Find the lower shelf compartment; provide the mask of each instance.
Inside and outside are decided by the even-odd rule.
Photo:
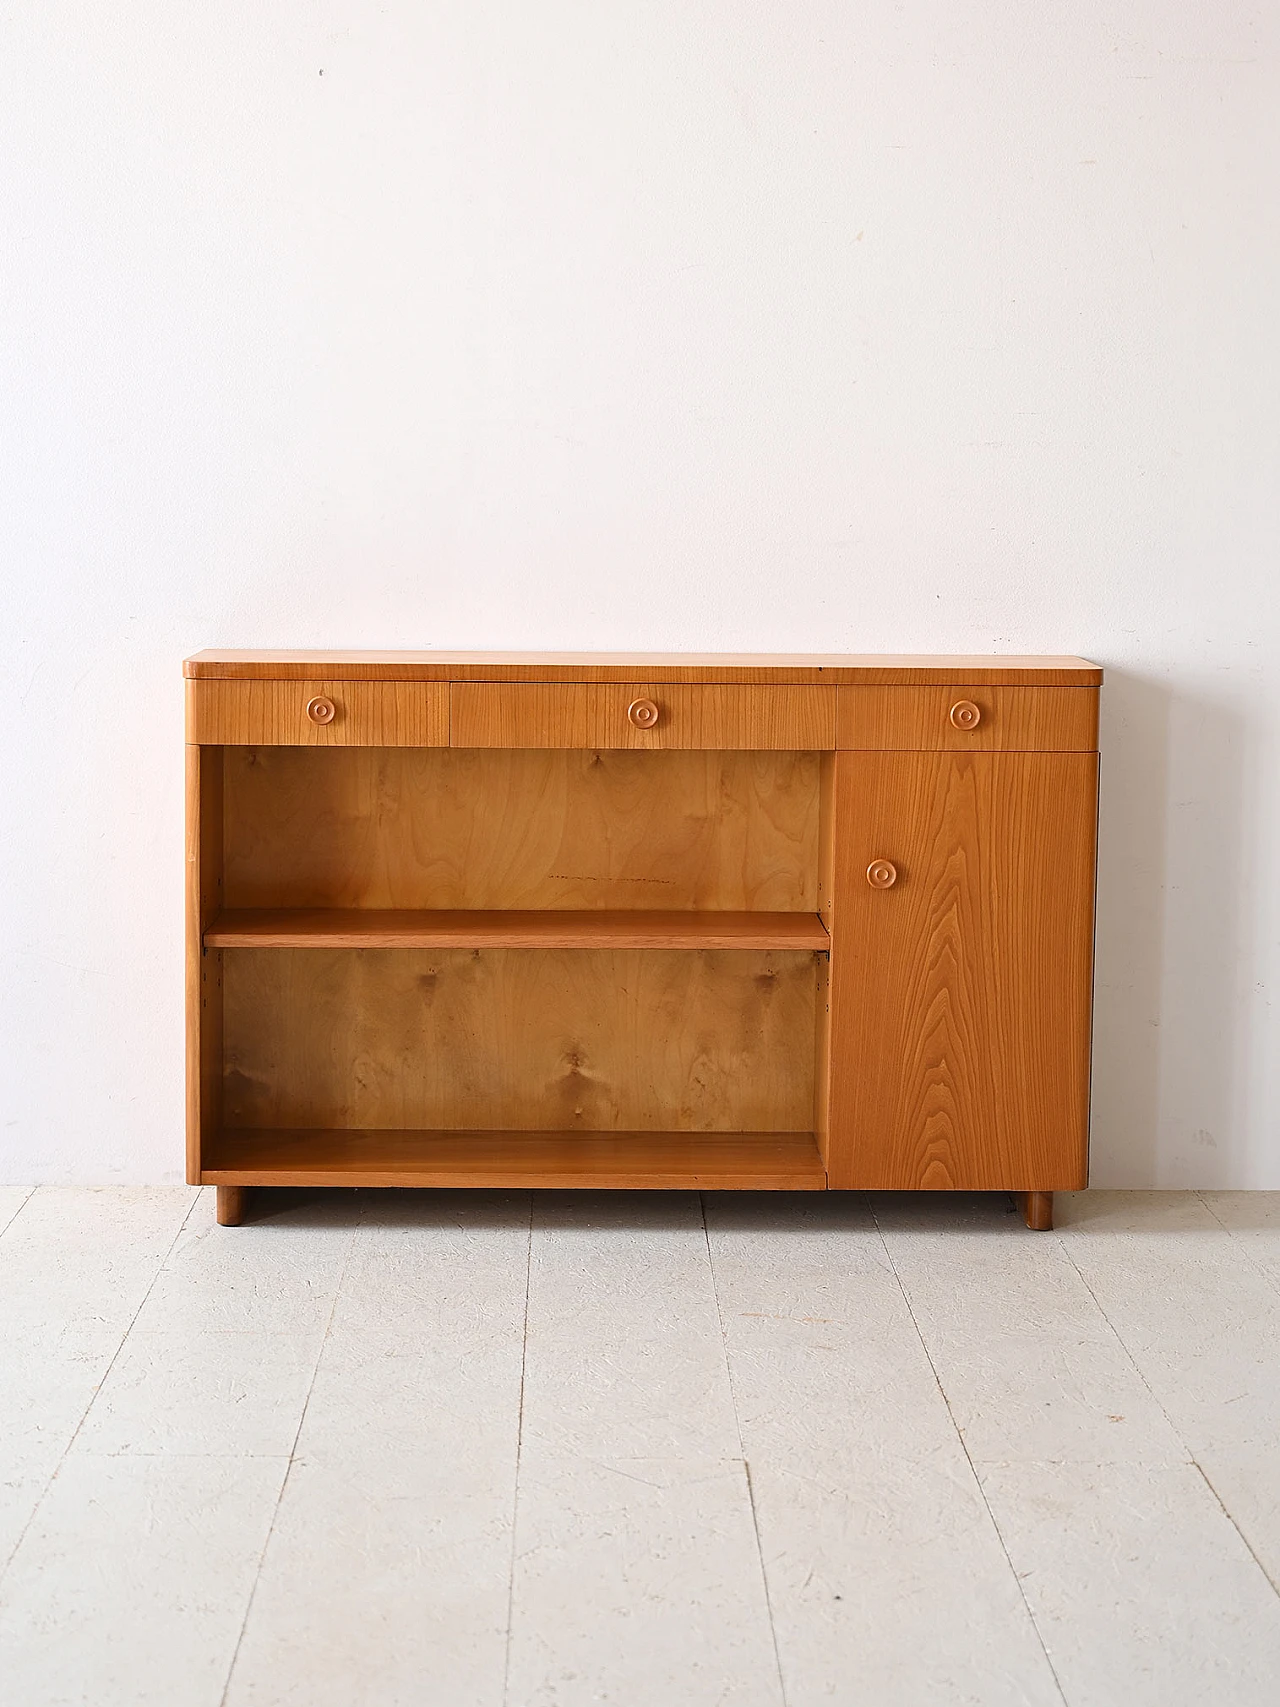
[[[540,1131],[446,1131],[367,1129],[225,1129],[202,1165],[201,1180],[205,1184],[298,1186],[768,1190],[825,1190],[827,1176],[812,1133],[705,1133],[649,1132],[597,1134]]]

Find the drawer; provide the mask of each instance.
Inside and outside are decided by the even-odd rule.
[[[1090,688],[989,687],[960,685],[936,687],[839,687],[837,745],[844,750],[1094,751],[1097,747],[1098,689]]]
[[[187,742],[208,745],[398,746],[443,746],[448,744],[448,685],[443,683],[408,683],[362,681],[188,680],[187,685]]]
[[[597,685],[455,683],[451,691],[451,745],[462,747],[531,748],[719,749],[806,751],[834,747],[837,690],[824,687],[687,684],[655,685],[642,683]]]

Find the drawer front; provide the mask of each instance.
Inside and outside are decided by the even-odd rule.
[[[530,748],[716,749],[806,751],[833,748],[835,738],[835,689],[822,687],[677,684],[548,685],[542,684],[455,683],[452,688],[451,745],[463,747]]]
[[[393,746],[443,746],[448,744],[448,684],[346,681],[196,680],[187,682],[187,741],[207,745]]]
[[[839,687],[837,745],[844,750],[887,751],[1093,751],[1097,748],[1098,690],[1089,688],[988,687],[959,685],[939,687]]]

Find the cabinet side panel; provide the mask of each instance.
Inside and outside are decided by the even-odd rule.
[[[187,1047],[186,1068],[186,1176],[189,1183],[200,1183],[203,1143],[217,1130],[221,1120],[222,1053],[222,953],[203,950],[203,929],[221,903],[223,848],[223,756],[221,748],[186,746],[186,1006]]]
[[[836,891],[832,953],[832,1185],[883,1189],[1075,1189],[1086,1183],[1097,773],[1096,754],[847,754],[837,758]],[[894,862],[898,878],[889,888],[873,888],[866,873],[873,859]]]

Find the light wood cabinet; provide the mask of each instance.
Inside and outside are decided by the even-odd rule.
[[[188,1179],[218,1185],[220,1220],[239,1220],[247,1187],[279,1185],[1005,1190],[1019,1194],[1030,1225],[1049,1225],[1053,1192],[1086,1184],[1099,670],[1082,659],[689,658],[201,653],[188,662]]]

